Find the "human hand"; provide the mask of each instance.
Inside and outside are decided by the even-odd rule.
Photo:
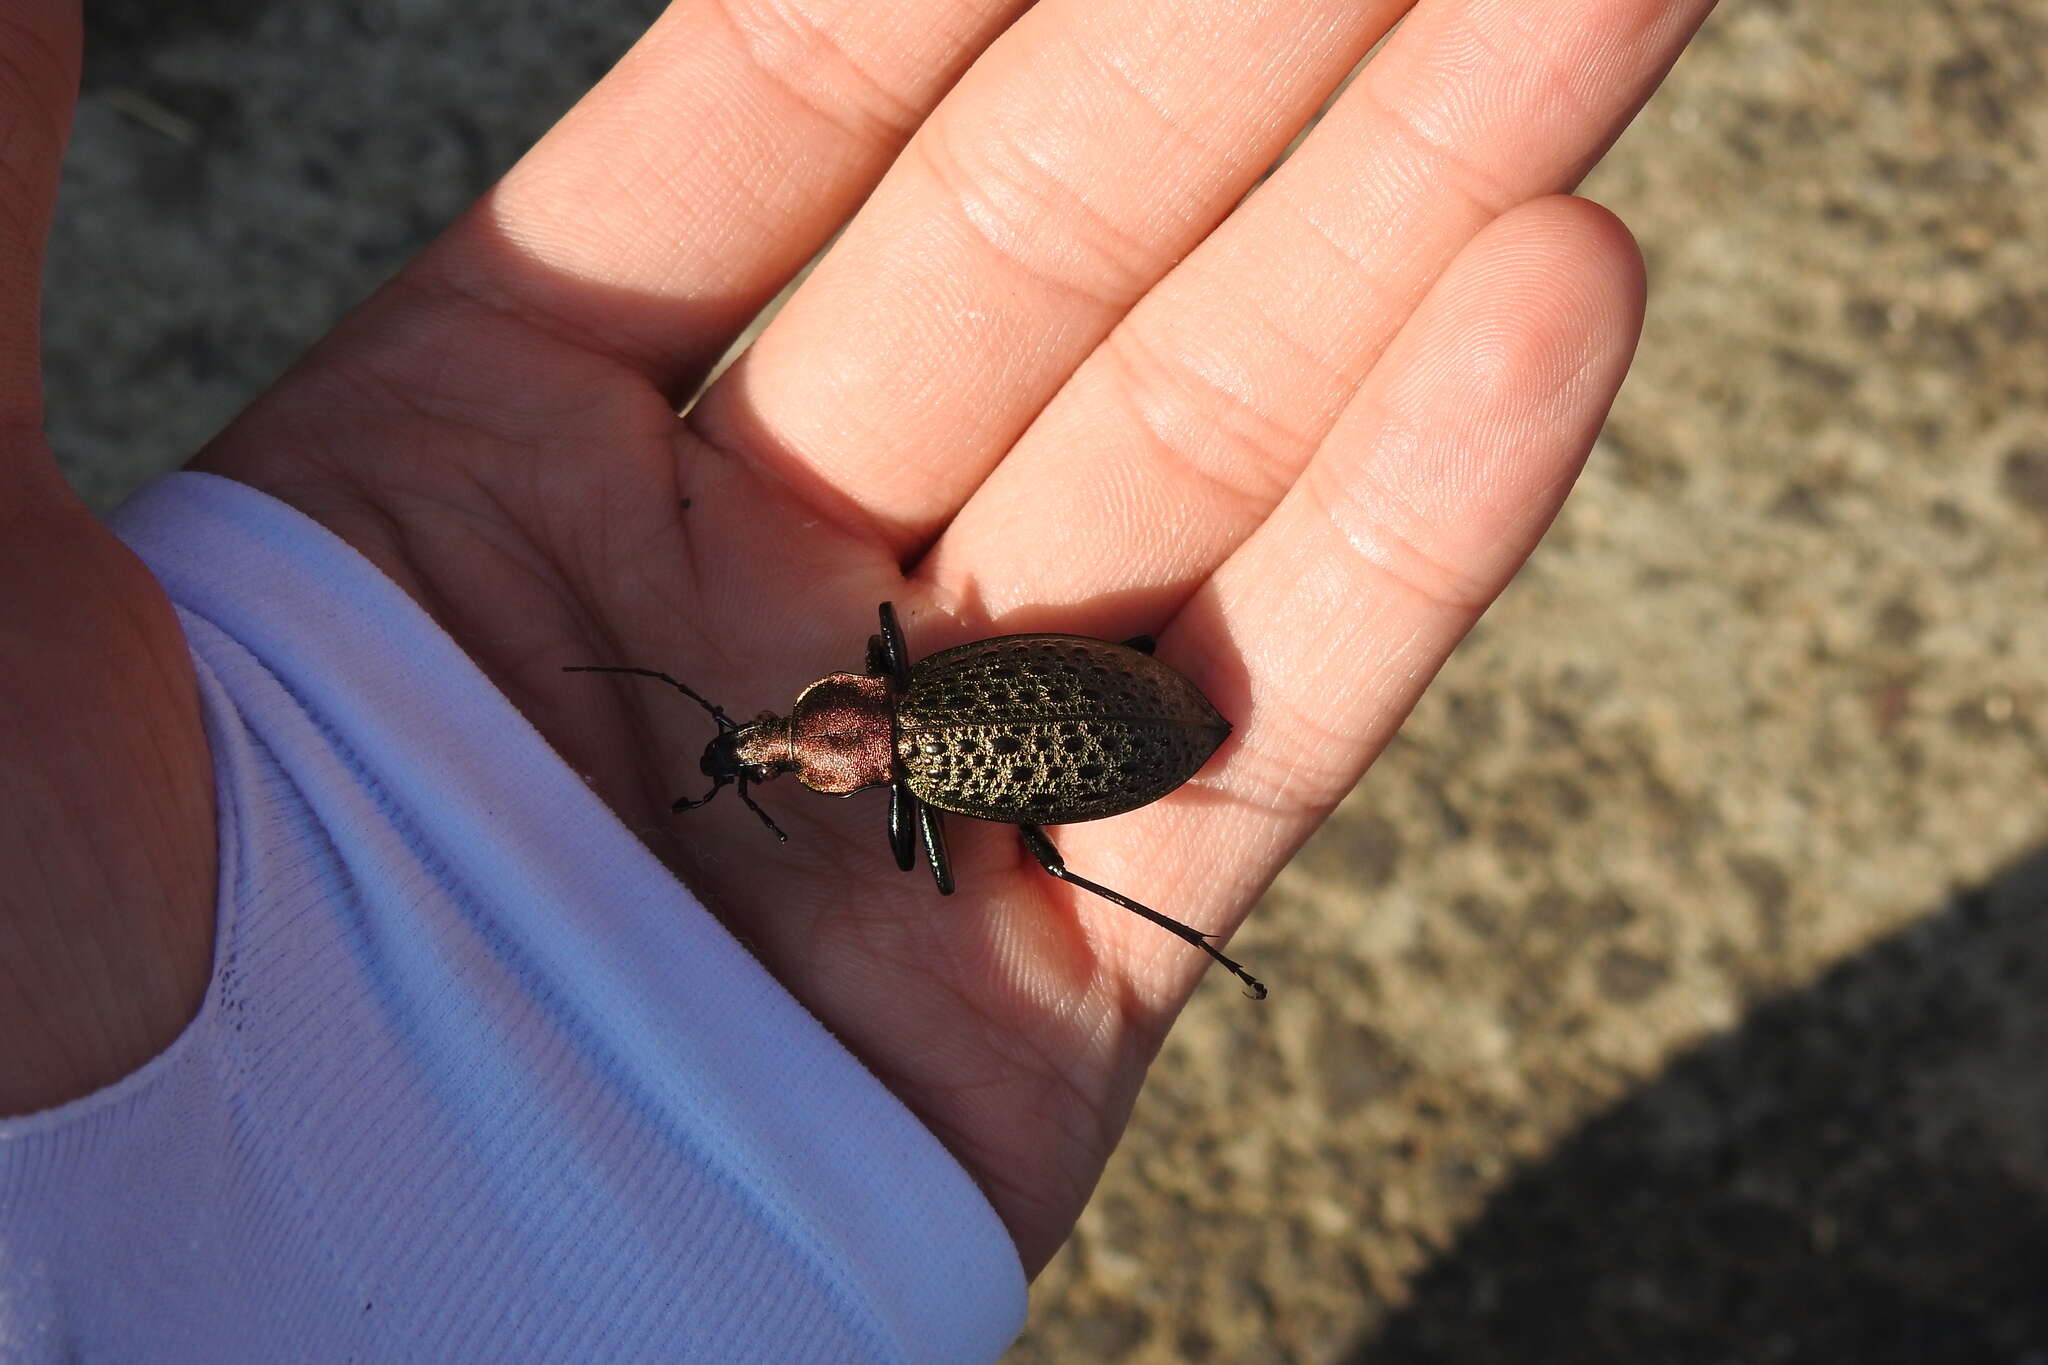
[[[738,715],[785,706],[804,682],[860,664],[876,601],[895,600],[915,656],[989,633],[1045,629],[1120,637],[1147,630],[1238,728],[1192,783],[1151,808],[1057,834],[1071,867],[1206,931],[1227,931],[1385,743],[1441,661],[1534,545],[1583,459],[1625,368],[1641,312],[1641,267],[1626,233],[1602,211],[1562,197],[1655,85],[1708,4],[1567,0],[1530,28],[1524,5],[1425,0],[1285,167],[1240,205],[1265,166],[1405,6],[1288,0],[1049,0],[922,0],[813,9],[801,27],[781,7],[679,4],[500,186],[249,411],[196,462],[281,497],[348,540],[418,599],[763,962],[929,1124],[986,1189],[1034,1272],[1065,1237],[1121,1131],[1147,1062],[1209,960],[1147,923],[1046,878],[1007,828],[951,822],[958,895],[946,902],[889,860],[880,794],[831,803],[786,784],[756,792],[792,837],[778,847],[737,803],[671,817],[669,802],[698,790],[706,717],[659,687],[561,673],[564,663],[665,668]],[[1,221],[0,429],[6,436],[7,706],[34,721],[5,798],[4,866],[48,906],[90,905],[89,923],[13,914],[34,988],[19,993],[46,1103],[122,1074],[176,1034],[204,989],[212,905],[211,773],[178,627],[146,574],[63,493],[35,431],[32,288],[69,78],[0,90],[9,168],[37,202]],[[746,321],[858,206],[847,233],[750,352],[679,421],[674,412]],[[33,5],[16,25],[69,52],[77,20]]]

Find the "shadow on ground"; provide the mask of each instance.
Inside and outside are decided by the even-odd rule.
[[[1744,1362],[2048,1362],[2048,847],[1979,888],[1960,893],[1924,921],[1836,968],[1808,989],[1759,1004],[1739,1030],[1695,1051],[1508,1185],[1415,1286],[1412,1301],[1343,1358],[1347,1365],[1393,1362]]]

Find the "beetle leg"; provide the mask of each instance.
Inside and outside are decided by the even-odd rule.
[[[1041,827],[1031,824],[1019,824],[1020,833],[1027,848],[1048,874],[1058,879],[1080,887],[1135,913],[1199,948],[1230,971],[1248,987],[1253,999],[1264,999],[1268,989],[1239,964],[1223,954],[1208,941],[1209,936],[1121,894],[1070,872],[1066,867],[1064,861]]]
[[[950,895],[954,890],[954,880],[944,836],[941,812],[929,804],[916,801],[918,824],[926,857],[931,867],[938,890],[943,895]]]
[[[695,799],[684,797],[677,797],[671,807],[671,813],[681,813],[699,808],[709,803],[718,792],[731,783],[732,779],[716,780],[705,796]]]
[[[869,649],[869,672],[888,676],[900,691],[909,685],[909,663],[908,654],[892,603],[883,601],[879,606],[880,634],[871,638]]]
[[[742,776],[734,782],[740,799],[761,820],[780,842],[787,842],[788,836],[757,803],[748,792],[748,781]]]
[[[1135,650],[1144,654],[1151,655],[1156,651],[1156,638],[1148,634],[1141,634],[1122,641],[1123,647]]]
[[[888,826],[890,843],[898,868],[909,872],[915,866],[914,824],[918,803],[904,782],[891,783]]]

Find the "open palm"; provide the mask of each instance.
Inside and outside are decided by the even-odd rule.
[[[271,492],[347,539],[422,603],[707,905],[942,1138],[987,1190],[1034,1271],[1064,1238],[1120,1133],[1147,1061],[1209,960],[1141,919],[1047,879],[1008,827],[951,821],[957,896],[894,869],[879,792],[828,801],[787,782],[754,792],[791,836],[782,846],[736,801],[671,816],[673,799],[698,793],[708,717],[656,683],[561,672],[568,663],[665,668],[740,717],[779,708],[822,673],[860,670],[878,601],[895,600],[914,658],[984,634],[1049,629],[1118,638],[1149,631],[1237,729],[1189,785],[1141,812],[1054,832],[1071,867],[1206,931],[1226,932],[1385,743],[1439,664],[1541,536],[1624,374],[1641,310],[1641,267],[1627,234],[1598,208],[1562,197],[1645,98],[1706,8],[1705,0],[1563,0],[1534,28],[1521,4],[1424,0],[1289,162],[1253,185],[1405,4],[1210,0],[976,0],[785,7],[683,2],[494,192],[261,400],[196,463]],[[206,969],[212,871],[207,758],[174,621],[148,579],[67,504],[30,436],[9,443],[7,477],[43,528],[8,551],[48,566],[7,617],[9,657],[125,656],[117,718],[94,687],[14,680],[53,737],[99,727],[88,766],[51,760],[49,782],[78,782],[146,857],[74,824],[9,835],[77,846],[36,862],[56,898],[90,872],[116,915],[146,920],[162,960],[109,960],[99,990],[31,992],[45,1016],[93,1007],[122,1018],[69,1088],[130,1068],[188,1018]],[[743,325],[851,215],[843,237],[754,346],[679,419],[675,414]],[[4,346],[6,431],[34,430],[34,378]],[[4,249],[33,261],[40,233],[27,214]],[[62,133],[63,82],[42,91],[40,123]],[[40,21],[55,52],[75,43],[75,15]],[[64,622],[103,621],[89,643]]]

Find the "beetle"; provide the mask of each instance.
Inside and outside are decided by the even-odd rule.
[[[1219,747],[1232,728],[1187,677],[1152,656],[1153,640],[1144,635],[1119,643],[1068,634],[1010,634],[958,645],[912,664],[891,602],[879,606],[880,632],[869,640],[866,673],[832,673],[802,690],[785,718],[768,711],[744,725],[675,677],[653,669],[612,665],[569,665],[563,671],[626,674],[665,682],[707,709],[718,728],[699,765],[713,785],[702,798],[677,798],[672,811],[696,810],[729,785],[780,840],[787,837],[747,789],[789,771],[810,790],[840,796],[886,784],[890,791],[888,837],[899,869],[913,870],[920,843],[941,895],[955,890],[941,812],[1017,825],[1026,848],[1048,874],[1131,911],[1198,947],[1236,976],[1258,1000],[1268,989],[1192,927],[1069,870],[1042,827],[1110,817],[1153,802],[1185,783]]]

